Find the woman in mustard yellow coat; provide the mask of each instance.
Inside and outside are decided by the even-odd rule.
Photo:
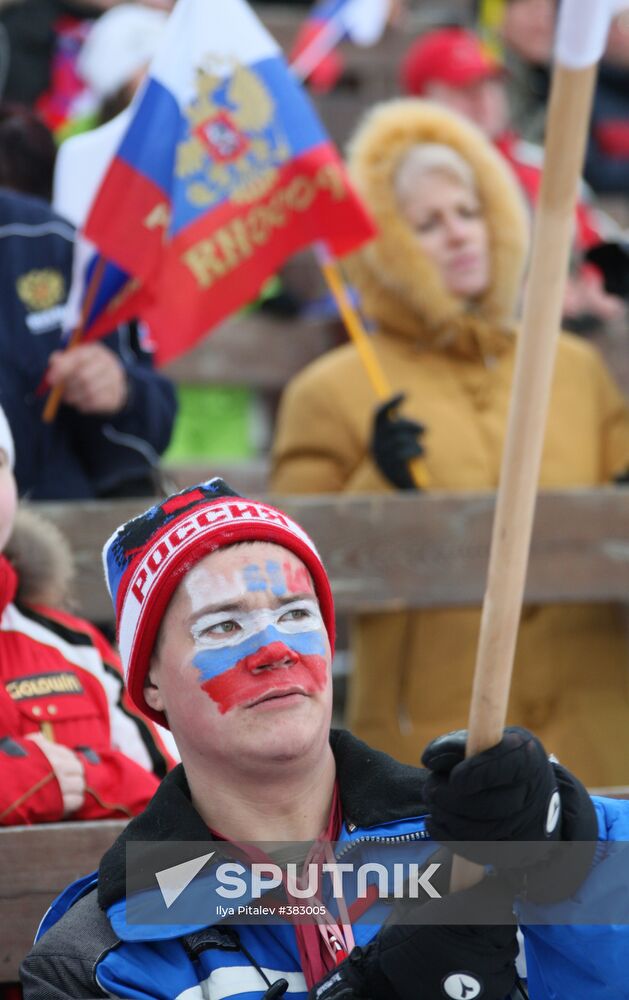
[[[429,488],[441,490],[496,490],[514,365],[518,303],[528,242],[527,218],[517,185],[503,161],[473,126],[429,103],[405,98],[376,107],[358,130],[350,147],[349,165],[354,182],[376,220],[380,235],[351,261],[351,277],[360,294],[363,312],[376,328],[372,342],[389,383],[403,394],[402,417],[422,424],[422,460]],[[532,728],[555,755],[590,785],[629,783],[629,651],[622,608],[608,604],[525,607],[519,637],[508,721]],[[359,616],[355,623],[348,723],[357,736],[413,763],[430,737],[465,724],[480,621],[480,609],[446,609]],[[277,492],[379,492],[407,484],[384,446],[395,438],[374,438],[374,395],[353,345],[345,345],[317,360],[295,378],[283,397],[276,432],[272,486]],[[609,483],[629,466],[629,409],[595,350],[585,341],[561,335],[541,471],[541,488],[589,487]]]

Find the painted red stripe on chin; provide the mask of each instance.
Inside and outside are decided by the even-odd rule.
[[[289,667],[268,668],[257,674],[251,674],[251,666],[245,667],[246,660],[239,661],[235,666],[203,684],[202,688],[217,705],[222,714],[234,708],[262,699],[274,693],[296,687],[300,688],[308,695],[324,690],[327,678],[327,664],[325,659],[318,655],[303,655],[298,657],[298,661]]]

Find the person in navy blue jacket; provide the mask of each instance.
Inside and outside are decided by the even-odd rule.
[[[71,283],[74,229],[39,199],[0,188],[0,404],[4,408],[16,443],[17,460],[15,472],[20,494],[33,499],[85,499],[109,496],[149,495],[155,492],[154,473],[160,456],[169,442],[176,410],[175,392],[169,381],[154,370],[150,353],[144,349],[136,326],[123,326],[99,341],[82,345],[67,353],[61,350],[63,312]],[[41,420],[47,393],[40,391],[46,374],[51,384],[63,384],[62,404],[54,421],[47,425]]]
[[[623,10],[613,19],[609,35],[604,59],[600,67],[594,99],[590,127],[590,133],[584,171],[586,179],[595,191],[600,194],[629,195],[629,11]]]
[[[183,760],[165,779],[144,812],[132,820],[102,860],[98,872],[79,879],[53,903],[20,970],[25,1000],[66,1000],[90,997],[132,997],[136,1000],[272,1000],[501,1000],[524,996],[517,983],[514,905],[543,908],[587,889],[608,868],[610,841],[629,832],[620,803],[591,799],[576,778],[547,756],[540,742],[527,729],[508,727],[497,746],[465,759],[465,732],[451,733],[432,742],[423,754],[424,769],[403,765],[342,731],[331,730],[334,609],[328,576],[312,540],[287,514],[262,502],[238,496],[218,478],[173,495],[116,530],[103,550],[106,575],[116,615],[121,657],[130,699],[145,716],[170,728]],[[522,908],[535,1000],[627,1000],[616,984],[627,953],[627,926],[612,935],[603,927],[593,948],[591,927],[529,927]],[[304,859],[336,858],[340,869],[354,861],[387,862],[388,852],[417,866],[397,896],[343,886],[343,905],[318,887],[308,901],[319,922],[304,921],[287,873],[261,894],[253,890],[251,861],[282,861],[311,872]],[[448,894],[447,843],[480,865],[494,864],[476,887]],[[422,899],[412,891],[430,871],[425,865],[443,868],[445,879]],[[239,860],[243,888],[225,894],[221,871]],[[615,873],[614,884],[627,900],[627,870]],[[493,841],[508,842],[509,855],[496,856]],[[244,923],[233,920],[237,904],[244,904]],[[193,878],[181,871],[193,860]]]

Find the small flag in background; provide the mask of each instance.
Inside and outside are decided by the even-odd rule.
[[[83,321],[92,338],[109,333],[122,323],[138,315],[140,304],[138,282],[114,264],[105,261],[100,265],[101,257],[96,247],[84,237],[82,228],[98,190],[130,121],[132,108],[127,108],[108,123],[63,144],[59,150],[53,190],[53,208],[77,227],[75,242],[72,280],[64,324],[67,337]],[[86,316],[84,314],[91,289],[92,276],[97,273],[98,283]]]
[[[344,66],[342,58],[335,48],[342,42],[348,40],[360,46],[370,46],[379,41],[385,29],[391,8],[390,0],[316,0],[299,31],[289,57],[292,70],[300,80],[308,80],[313,90],[323,93],[329,91],[341,76]]]
[[[340,157],[323,129],[309,101],[285,63],[279,47],[243,0],[179,0],[166,27],[162,46],[153,61],[129,125],[91,209],[84,232],[103,255],[142,285],[141,317],[149,323],[160,364],[185,351],[221,320],[256,296],[265,278],[274,273],[287,257],[306,245],[323,240],[336,257],[350,252],[374,234],[372,222],[348,182]]]
[[[122,270],[110,261],[103,259],[94,246],[84,239],[79,232],[76,238],[73,271],[73,278],[67,305],[64,327],[67,335],[81,322],[84,329],[83,339],[95,339],[111,332],[119,325],[141,315],[151,300],[138,280]],[[97,286],[87,309],[92,281],[102,261],[102,267],[97,278]]]

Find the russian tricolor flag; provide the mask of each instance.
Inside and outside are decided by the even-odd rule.
[[[161,364],[183,352],[226,316],[255,297],[265,279],[293,252],[316,241],[325,241],[334,255],[343,256],[374,235],[372,223],[348,182],[339,157],[308,100],[284,62],[279,47],[243,0],[179,0],[168,22],[162,46],[151,65],[149,77],[135,103],[133,116],[91,209],[84,232],[104,257],[140,283],[141,316],[149,323]]]
[[[334,48],[347,39],[360,46],[373,46],[382,36],[391,12],[391,0],[316,0],[299,31],[290,55],[291,67],[300,80],[310,80],[313,90],[325,92],[331,89],[343,72],[343,61]]]

